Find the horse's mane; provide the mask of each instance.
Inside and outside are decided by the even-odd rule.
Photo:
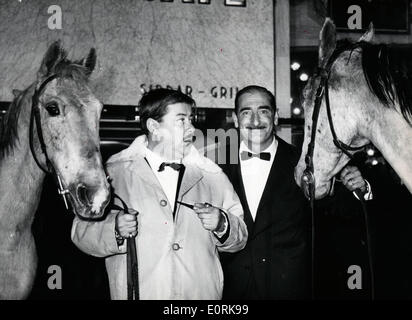
[[[0,160],[7,156],[14,147],[19,138],[18,139],[17,125],[22,105],[26,102],[31,103],[31,99],[25,99],[24,97],[30,90],[26,89],[25,91],[13,99],[4,118],[0,123]],[[73,79],[77,84],[84,85],[87,83],[90,72],[86,67],[82,65],[81,61],[72,62],[66,58],[68,54],[63,50],[59,51],[60,57],[51,68],[50,66],[47,77],[55,73],[60,78],[68,78]]]
[[[383,105],[389,107],[393,107],[397,101],[403,116],[408,123],[412,126],[412,46],[396,47],[392,45],[380,44],[375,44],[362,41],[354,43],[346,39],[338,41],[336,50],[332,59],[336,59],[339,54],[347,50],[353,51],[359,47],[362,51],[362,67],[367,82],[370,89]]]
[[[4,158],[14,146],[16,141],[18,140],[17,131],[17,123],[21,109],[20,96],[14,99],[9,106],[8,110],[5,116],[0,123],[0,160]]]

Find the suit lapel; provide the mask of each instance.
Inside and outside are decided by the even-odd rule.
[[[231,182],[241,202],[243,208],[244,214],[244,221],[247,227],[249,235],[253,230],[254,222],[248,205],[246,196],[242,177],[241,172],[239,155],[239,151],[237,148],[237,158],[238,164],[234,165],[227,165],[228,174],[231,178]],[[226,154],[230,154],[229,147]]]
[[[288,157],[285,156],[285,150],[283,145],[279,142],[275,156],[264,190],[258,206],[257,214],[256,216],[253,235],[255,235],[263,230],[272,223],[273,213],[269,208],[266,208],[267,204],[274,204],[278,203],[279,194],[281,193],[283,184],[286,183],[286,178],[284,174],[284,168],[288,167],[287,161]]]
[[[252,234],[254,226],[254,222],[248,204],[245,192],[245,190],[241,173],[240,163],[239,161],[239,165],[236,166],[236,172],[235,176],[237,177],[238,181],[238,190],[240,191],[238,195],[241,201],[242,206],[244,210],[244,221],[247,226],[248,232],[250,234]]]

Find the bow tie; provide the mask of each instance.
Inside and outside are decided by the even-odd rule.
[[[160,171],[158,172],[164,171],[166,165],[167,166],[168,166],[177,171],[178,171],[183,167],[185,166],[183,164],[175,163],[171,163],[163,162],[159,167],[158,171]]]
[[[252,152],[242,151],[240,155],[241,160],[248,160],[255,157],[259,158],[266,161],[270,161],[270,158],[271,156],[269,152],[263,152],[258,154],[250,153]]]

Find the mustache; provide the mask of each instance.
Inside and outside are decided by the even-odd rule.
[[[265,126],[259,125],[261,126],[246,126],[245,128],[250,130],[261,129],[266,129],[266,126]]]
[[[194,142],[195,140],[195,136],[190,135],[185,137],[184,136],[183,141],[187,142],[188,141]]]

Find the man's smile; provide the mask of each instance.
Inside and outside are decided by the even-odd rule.
[[[247,130],[263,130],[267,129],[267,128],[263,126],[258,126],[260,127],[246,127]]]

